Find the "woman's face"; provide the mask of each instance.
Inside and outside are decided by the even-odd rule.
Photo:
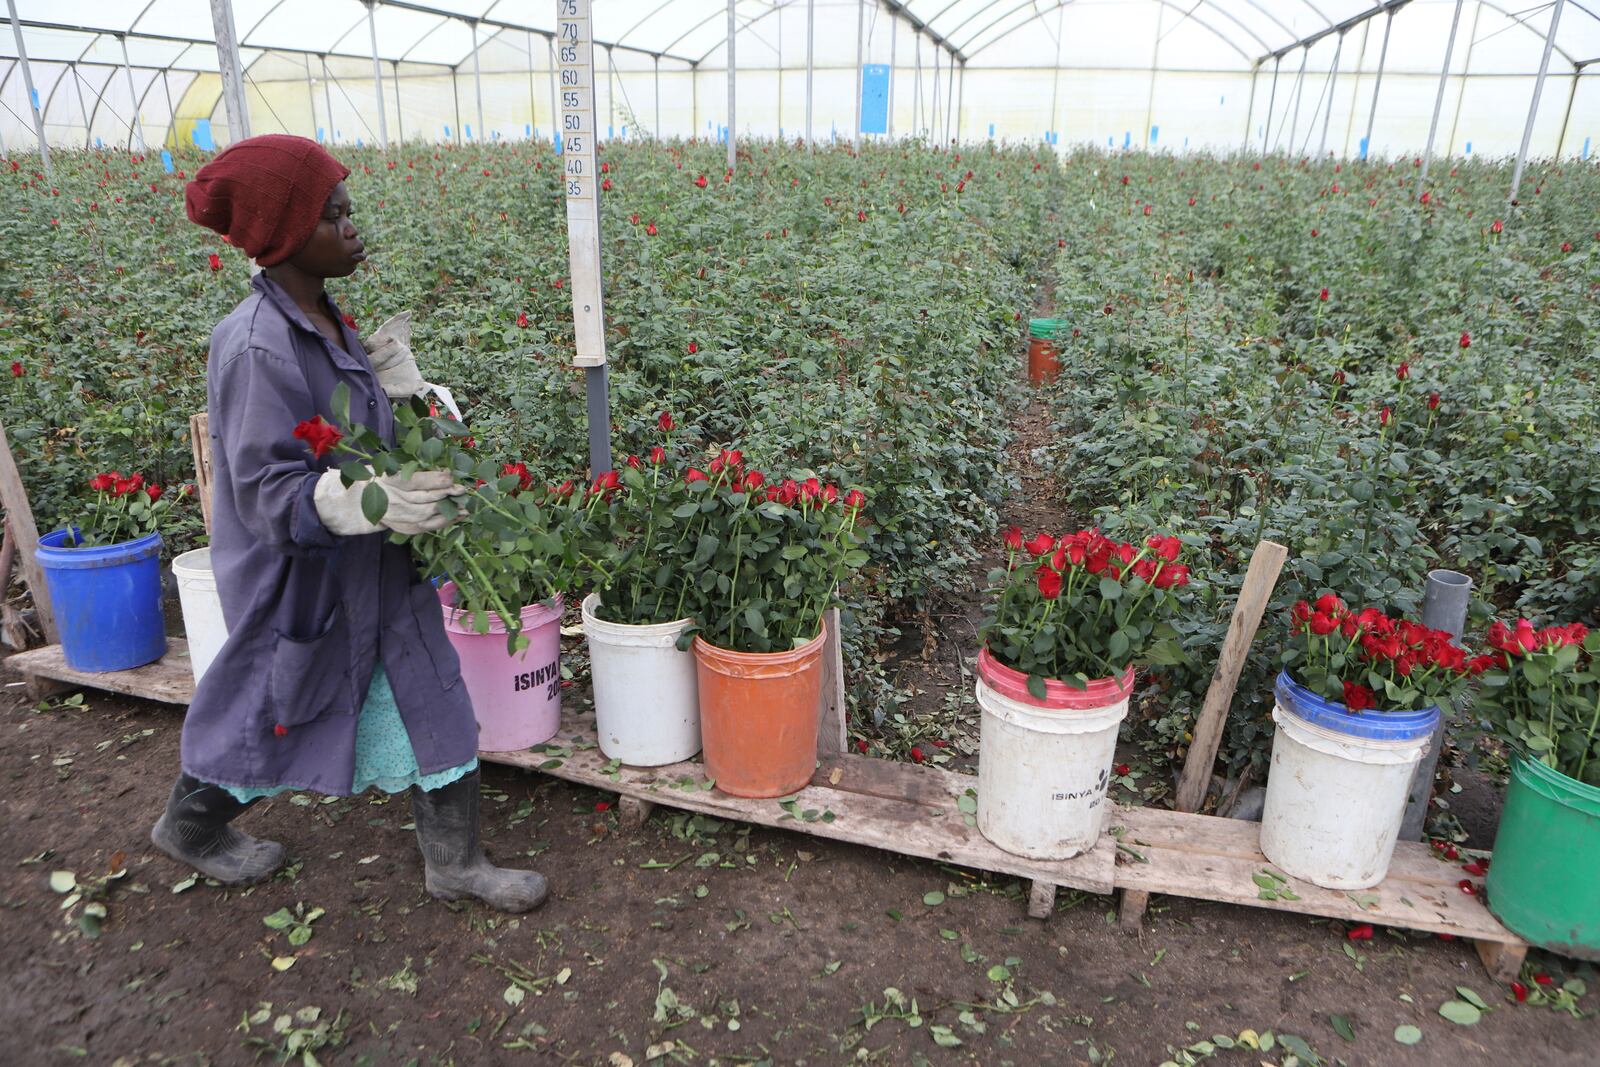
[[[320,278],[336,278],[350,276],[366,258],[365,249],[354,225],[350,194],[342,180],[334,187],[325,205],[322,216],[310,239],[302,249],[288,260],[290,264],[307,273]]]

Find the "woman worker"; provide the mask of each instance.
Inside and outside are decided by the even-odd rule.
[[[258,799],[292,788],[339,796],[410,789],[428,893],[442,899],[475,898],[503,911],[524,912],[544,901],[548,883],[539,873],[493,867],[480,848],[476,719],[431,585],[420,578],[407,546],[389,543],[389,533],[417,534],[447,525],[437,502],[462,491],[443,470],[380,479],[390,502],[380,523],[366,521],[359,503],[364,482],[344,487],[331,453],[318,459],[293,434],[297,425],[318,415],[332,423],[331,396],[339,383],[350,389],[350,415],[393,443],[394,421],[387,397],[409,397],[424,385],[408,348],[391,345],[372,360],[325,291],[325,279],[350,276],[365,258],[344,180],[350,172],[312,140],[272,134],[240,141],[202,168],[185,190],[188,215],[252,257],[264,269],[252,279],[252,292],[213,332],[208,363],[208,400],[213,461],[211,558],[229,637],[198,685],[183,726],[180,775],[150,838],[161,851],[228,886],[270,877],[286,859],[283,846],[241,833],[230,822]]]

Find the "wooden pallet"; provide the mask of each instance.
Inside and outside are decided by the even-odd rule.
[[[1279,894],[1265,898],[1254,877],[1264,874],[1284,875],[1259,851],[1259,823],[1143,807],[1118,807],[1108,820],[1106,831],[1121,846],[1114,881],[1122,892],[1123,929],[1137,932],[1140,913],[1152,892],[1453,936],[1474,941],[1486,966],[1497,980],[1515,979],[1528,946],[1491,915],[1481,895],[1464,893],[1458,885],[1465,875],[1458,863],[1444,860],[1423,842],[1398,842],[1384,883],[1358,893],[1324,889],[1293,878],[1284,879],[1295,900]],[[1481,891],[1482,878],[1472,879]]]
[[[958,804],[963,793],[976,787],[976,779],[929,766],[914,766],[848,754],[823,755],[811,783],[794,795],[796,810],[815,813],[814,818],[797,818],[775,799],[736,798],[708,786],[702,763],[696,760],[657,768],[614,767],[599,750],[591,716],[568,716],[556,738],[538,751],[480,753],[484,760],[543,771],[555,777],[617,793],[629,802],[624,809],[631,820],[642,821],[658,805],[866,845],[888,851],[1031,879],[1036,887],[1036,899],[1048,894],[1049,903],[1040,906],[1047,915],[1057,885],[1103,894],[1113,891],[1114,846],[1065,861],[1040,861],[1010,854],[993,845],[968,823]]]
[[[67,666],[62,646],[52,645],[12,655],[5,660],[6,665],[21,674],[30,698],[37,700],[76,688],[98,689],[166,703],[187,705],[192,698],[195,684],[186,641],[180,638],[168,638],[167,651],[161,659],[153,663],[129,670],[106,672],[85,672]]]
[[[1117,804],[1108,816],[1102,843],[1088,853],[1066,861],[1036,861],[1002,851],[969,825],[957,804],[977,778],[926,766],[909,765],[849,754],[824,755],[810,784],[794,796],[798,811],[817,813],[814,819],[797,818],[777,801],[732,797],[708,787],[702,764],[697,760],[651,769],[613,765],[599,750],[591,716],[568,716],[556,738],[538,751],[480,753],[483,760],[534,770],[620,795],[626,820],[641,823],[657,805],[825,837],[1031,880],[1029,915],[1043,919],[1052,913],[1057,886],[1097,893],[1123,892],[1125,927],[1134,930],[1150,894],[1159,893],[1457,936],[1474,942],[1496,978],[1514,977],[1528,946],[1496,921],[1479,898],[1457,888],[1463,872],[1420,843],[1400,842],[1386,882],[1371,890],[1351,895],[1285,879],[1297,899],[1263,899],[1253,876],[1275,869],[1258,850],[1258,823]]]

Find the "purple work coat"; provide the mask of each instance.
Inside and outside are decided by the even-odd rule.
[[[213,465],[211,559],[229,637],[198,685],[182,731],[181,760],[184,771],[205,781],[255,789],[283,786],[348,796],[353,786],[357,721],[377,661],[383,662],[422,774],[458,767],[477,755],[477,725],[457,657],[446,636],[436,590],[419,576],[408,547],[387,543],[387,531],[364,536],[333,536],[320,521],[312,496],[319,474],[336,463],[337,452],[316,460],[293,432],[298,423],[318,415],[336,424],[330,401],[337,383],[350,387],[350,415],[393,443],[395,420],[356,332],[341,324],[347,353],[325,339],[282,288],[258,273],[249,295],[213,332],[208,364],[208,406]],[[329,299],[333,321],[343,322]]]

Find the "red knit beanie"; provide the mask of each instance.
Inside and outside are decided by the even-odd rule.
[[[310,239],[321,217],[331,191],[351,172],[314,141],[297,136],[273,134],[250,138],[233,144],[200,169],[185,190],[186,211],[191,221],[214,230],[265,267],[275,265],[300,251]]]

